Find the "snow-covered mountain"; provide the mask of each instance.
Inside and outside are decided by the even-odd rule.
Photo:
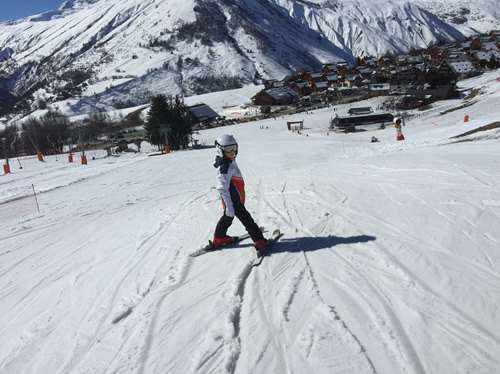
[[[151,93],[192,94],[237,87],[264,78],[281,78],[289,72],[302,67],[317,67],[323,62],[332,62],[340,59],[352,60],[354,56],[379,55],[389,52],[403,52],[413,47],[424,47],[434,42],[455,40],[474,29],[492,28],[498,24],[498,10],[493,9],[494,0],[484,1],[474,5],[456,1],[458,15],[474,15],[470,22],[451,16],[450,6],[444,6],[444,1],[360,0],[345,1],[329,0],[261,0],[69,0],[58,9],[14,22],[0,23],[0,94],[21,97],[35,93],[38,98],[84,97],[71,104],[82,109],[100,104],[118,106],[143,103]],[[480,28],[477,24],[479,15],[488,13],[487,23]]]
[[[467,35],[473,33],[482,33],[491,31],[491,30],[500,28],[500,8],[497,0],[478,0],[474,1],[464,0],[454,0],[450,1],[434,0],[419,0],[416,2],[423,8],[429,11]]]

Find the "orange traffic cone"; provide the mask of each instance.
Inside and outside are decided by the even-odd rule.
[[[469,115],[466,114],[464,117],[464,123],[470,122],[469,121]]]
[[[10,167],[8,163],[5,163],[3,166],[4,174],[9,174],[10,172]]]

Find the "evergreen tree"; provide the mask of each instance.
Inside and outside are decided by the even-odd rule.
[[[184,101],[181,97],[177,96],[175,98],[170,96],[167,103],[169,113],[167,117],[167,132],[168,142],[173,149],[177,150],[181,148],[187,148],[192,130],[192,123],[187,106],[185,105]]]
[[[151,107],[148,113],[148,117],[144,127],[146,131],[149,140],[151,144],[156,145],[160,148],[160,145],[162,145],[161,126],[166,126],[168,113],[167,98],[163,95],[156,95],[151,100]]]
[[[168,143],[172,149],[176,150],[187,147],[189,142],[190,136],[192,132],[192,121],[188,110],[181,97],[166,97],[162,95],[153,96],[151,107],[148,113],[148,119],[145,128],[151,143],[159,146]]]

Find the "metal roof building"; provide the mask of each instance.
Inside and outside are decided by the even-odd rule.
[[[192,118],[195,123],[203,123],[210,122],[215,119],[219,117],[219,115],[211,108],[208,105],[204,104],[196,104],[198,105],[189,106],[188,109]]]

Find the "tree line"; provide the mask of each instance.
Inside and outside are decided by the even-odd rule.
[[[30,117],[23,123],[21,129],[14,125],[8,126],[2,131],[0,131],[0,139],[5,139],[8,156],[11,157],[29,154],[34,154],[38,152],[45,154],[54,154],[63,152],[63,146],[75,135],[71,132],[69,119],[59,112],[54,111],[50,111],[39,118]],[[3,153],[1,157],[6,157]]]
[[[167,143],[171,150],[186,149],[191,141],[193,119],[182,97],[158,95],[151,98],[151,105],[145,124],[141,119],[139,110],[118,121],[112,121],[107,114],[100,112],[91,113],[85,120],[77,124],[70,122],[67,116],[58,111],[50,110],[39,118],[30,117],[19,127],[12,125],[0,131],[0,146],[1,138],[5,139],[8,156],[11,157],[40,153],[47,155],[63,153],[65,145],[83,145],[94,141],[98,141],[101,136],[115,134],[119,132],[124,128],[139,126],[144,126],[147,138],[152,145],[156,145],[159,149],[163,149]],[[6,157],[1,149],[1,157]]]
[[[33,154],[40,152],[45,155],[58,154],[63,153],[65,145],[69,146],[76,145],[84,145],[89,143],[98,141],[100,137],[104,135],[108,136],[114,133],[118,133],[124,128],[143,125],[139,112],[135,112],[118,121],[112,121],[107,114],[99,112],[92,113],[84,120],[80,123],[70,123],[68,117],[58,111],[49,110],[46,114],[38,118],[32,117],[28,118],[20,127],[14,125],[8,126],[3,130],[0,130],[0,146],[3,137],[5,139],[6,149],[9,157]],[[3,149],[0,147],[0,157],[5,157]]]

